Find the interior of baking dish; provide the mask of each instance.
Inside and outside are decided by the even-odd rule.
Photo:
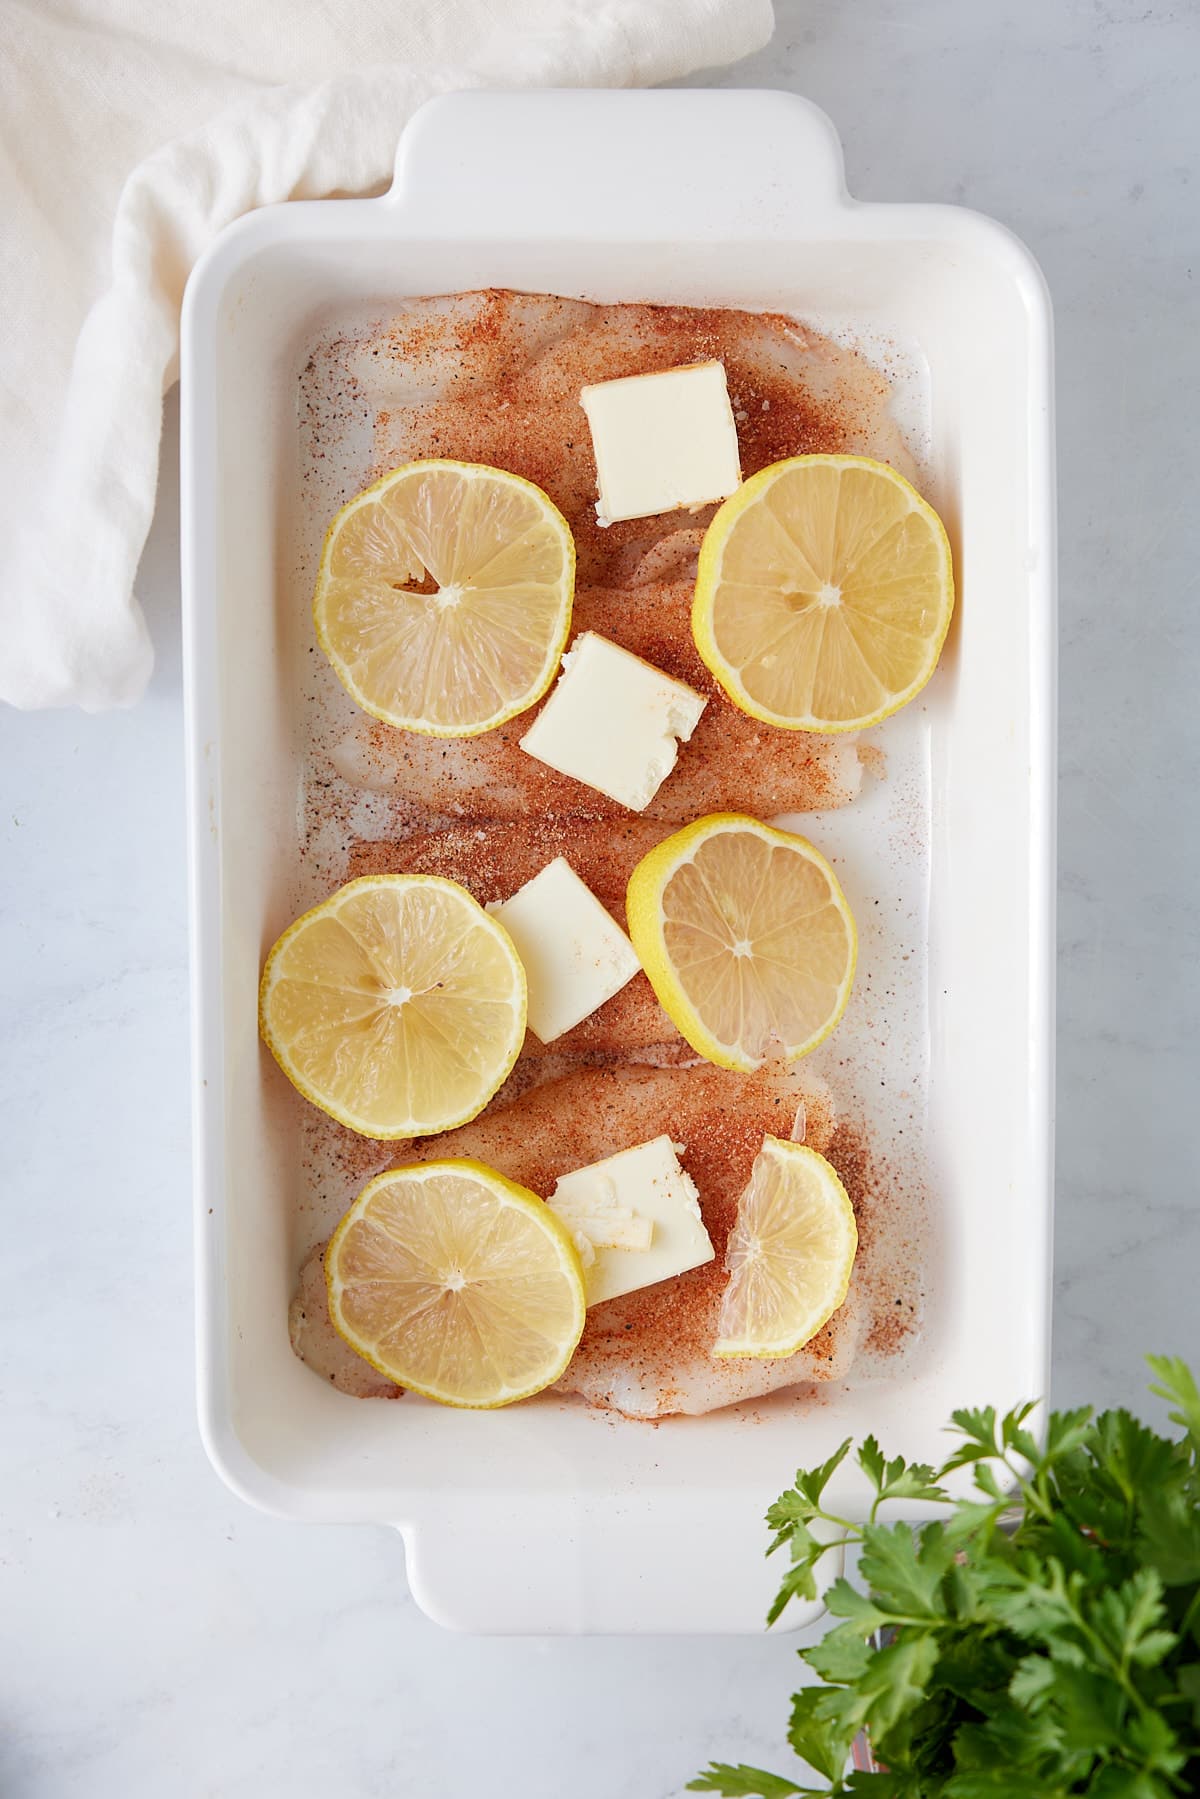
[[[761,1620],[773,1571],[762,1566],[761,1510],[794,1468],[871,1429],[891,1447],[933,1461],[951,1407],[1036,1396],[1046,1381],[1050,1142],[1053,643],[1053,523],[1048,308],[1036,267],[1002,228],[953,208],[858,206],[842,192],[836,140],[821,114],[783,95],[678,93],[453,96],[425,110],[404,140],[396,189],[380,200],[297,205],[252,216],[223,237],[189,288],[184,349],[185,577],[192,805],[201,1414],[207,1445],[225,1477],[251,1500],[297,1518],[382,1521],[404,1527],[417,1597],[446,1621],[482,1628],[753,1629]],[[309,1226],[302,1108],[259,1049],[254,1001],[263,953],[303,899],[303,784],[315,718],[306,670],[310,647],[299,378],[314,347],[413,296],[497,286],[608,302],[634,300],[781,311],[852,342],[891,373],[931,498],[951,533],[961,599],[944,662],[925,696],[868,741],[886,747],[887,771],[838,814],[808,815],[804,828],[865,895],[863,956],[879,986],[854,1028],[854,1088],[890,1149],[890,1229],[917,1244],[920,1328],[823,1391],[647,1427],[549,1396],[490,1416],[351,1399],[326,1387],[291,1354],[286,1316]]]

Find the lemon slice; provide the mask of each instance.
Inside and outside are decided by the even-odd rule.
[[[555,675],[570,627],[575,561],[574,544],[568,524],[544,492],[528,481],[496,468],[430,459],[399,467],[349,502],[336,516],[325,539],[313,606],[317,637],[339,678],[361,708],[395,726],[437,736],[468,736],[490,730],[528,708],[545,693]]]
[[[540,1391],[562,1376],[580,1338],[586,1316],[583,1275],[570,1235],[540,1198],[479,1161],[445,1160],[389,1171],[371,1182],[341,1221],[326,1252],[325,1265],[331,1320],[346,1342],[378,1370],[402,1386],[450,1406],[496,1408]]]
[[[719,1357],[784,1357],[795,1353],[811,1340],[845,1300],[857,1249],[857,1230],[852,1205],[834,1168],[814,1150],[767,1135],[753,1165],[749,1184],[740,1198],[737,1217],[727,1248],[728,1285],[723,1297],[714,1354]]]
[[[261,1034],[284,1072],[303,1095],[343,1124],[368,1137],[387,1139],[424,1135],[458,1126],[477,1116],[508,1075],[521,1047],[526,1021],[525,973],[508,933],[458,884],[433,876],[377,875],[354,880],[294,922],[273,947],[265,963],[260,992]]]
[[[790,729],[829,732],[863,729],[894,713],[917,694],[933,673],[947,633],[954,604],[952,557],[942,521],[910,483],[886,465],[859,457],[812,455],[774,463],[747,481],[717,512],[704,537],[693,604],[693,632],[700,655],[736,706],[764,722]]]
[[[820,853],[803,838],[738,814],[713,814],[683,828],[648,853],[632,872],[627,893],[628,924],[633,944],[662,1006],[693,1049],[719,1066],[750,1073],[772,1055],[793,1061],[812,1050],[832,1031],[845,1010],[853,981],[857,944],[854,918],[834,873]]]

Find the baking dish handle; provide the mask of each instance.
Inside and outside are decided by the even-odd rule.
[[[583,90],[467,91],[436,97],[418,110],[400,139],[393,186],[386,200],[401,213],[406,232],[432,238],[566,238],[630,242],[748,238],[812,231],[815,220],[847,208],[840,141],[828,116],[800,96],[768,90]]]
[[[517,1505],[499,1506],[491,1496],[447,1498],[435,1521],[403,1530],[410,1590],[421,1611],[444,1627],[479,1634],[746,1634],[760,1631],[784,1570],[781,1564],[764,1556],[764,1534],[753,1517],[747,1522],[744,1494],[728,1498],[729,1526],[715,1533],[712,1494],[681,1495],[668,1507],[650,1513],[634,1499],[606,1504],[602,1511],[576,1497],[540,1502],[528,1494]],[[838,1543],[817,1564],[818,1597],[812,1602],[792,1601],[777,1628],[793,1633],[811,1626],[825,1614],[825,1590],[844,1570],[844,1551]]]

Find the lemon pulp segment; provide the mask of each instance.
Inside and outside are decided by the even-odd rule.
[[[584,1327],[586,1299],[579,1259],[569,1234],[543,1200],[480,1162],[447,1159],[393,1170],[371,1181],[340,1223],[326,1252],[326,1277],[332,1323],[353,1349],[395,1382],[447,1405],[492,1409],[525,1398],[551,1384],[564,1372]]]
[[[565,519],[542,490],[507,471],[450,461],[426,460],[399,467],[342,507],[328,531],[317,580],[313,613],[318,639],[340,680],[361,707],[392,725],[432,735],[466,736],[488,731],[536,703],[554,678],[570,626],[575,564],[574,542]]]
[[[740,814],[713,814],[685,827],[652,850],[635,868],[628,887],[627,908],[631,939],[661,1003],[692,1048],[718,1065],[750,1073],[773,1055],[794,1061],[821,1043],[841,1018],[852,989],[857,943],[853,916],[835,874],[823,856],[807,840]]]
[[[300,918],[280,937],[267,958],[260,989],[260,1022],[263,1036],[283,1070],[302,1094],[339,1121],[364,1135],[390,1140],[444,1130],[465,1122],[481,1111],[511,1070],[523,1040],[526,1010],[525,973],[507,932],[461,886],[435,876],[379,875],[354,880]]]
[[[692,613],[693,634],[700,655],[736,706],[765,722],[789,729],[827,732],[860,729],[878,722],[911,700],[934,673],[955,604],[950,545],[939,517],[911,484],[889,466],[860,457],[812,455],[783,460],[760,471],[723,504],[708,527],[702,547]]]
[[[767,1135],[754,1165],[726,1251],[730,1279],[723,1298],[714,1353],[718,1357],[784,1357],[795,1353],[813,1338],[846,1299],[858,1241],[854,1212],[843,1185],[832,1165],[813,1149]]]

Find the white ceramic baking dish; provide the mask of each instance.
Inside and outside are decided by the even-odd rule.
[[[255,213],[226,232],[197,268],[186,295],[183,340],[183,564],[189,737],[200,1417],[208,1451],[225,1480],[252,1503],[299,1520],[384,1522],[403,1531],[413,1594],[433,1617],[463,1628],[508,1631],[722,1631],[759,1628],[776,1570],[763,1561],[762,1511],[798,1463],[824,1458],[845,1435],[875,1430],[889,1446],[935,1462],[951,1407],[1032,1396],[1046,1391],[1052,1159],[1052,957],[1055,554],[1049,302],[1036,265],[1005,228],[946,206],[857,204],[844,192],[839,144],[828,119],[804,101],[775,92],[467,93],[431,102],[403,134],[392,191],[379,199],[289,205]],[[300,1179],[295,1109],[259,1051],[255,1005],[261,954],[289,915],[296,860],[297,761],[304,728],[290,645],[307,621],[289,582],[286,493],[294,464],[297,360],[318,319],[390,298],[496,285],[606,301],[645,300],[777,309],[897,350],[917,377],[928,486],[954,541],[961,605],[944,662],[923,703],[891,723],[920,782],[921,853],[910,869],[910,928],[922,987],[903,1037],[921,1089],[920,1137],[936,1196],[926,1252],[924,1333],[894,1372],[832,1390],[806,1406],[771,1405],[646,1427],[551,1398],[491,1415],[351,1399],[324,1386],[290,1351],[286,1314],[299,1256],[294,1210]],[[852,830],[853,807],[813,825],[823,845]],[[839,1498],[853,1508],[863,1497],[848,1471]]]

